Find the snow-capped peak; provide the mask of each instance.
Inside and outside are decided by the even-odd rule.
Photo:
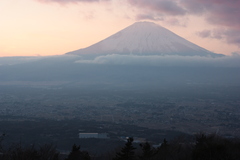
[[[130,26],[97,43],[88,47],[68,53],[69,54],[76,54],[74,55],[83,54],[117,54],[126,55],[130,54],[137,55],[170,55],[193,56],[218,56],[218,54],[213,53],[188,41],[185,39],[177,35],[163,27],[152,22],[136,22]]]

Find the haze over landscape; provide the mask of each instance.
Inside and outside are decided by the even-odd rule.
[[[124,144],[125,137],[134,137],[136,143],[143,143],[147,141],[154,145],[164,142],[174,140],[181,135],[189,139],[178,144],[195,144],[192,136],[203,131],[207,135],[214,133],[228,139],[240,138],[240,66],[239,43],[239,1],[201,1],[179,0],[175,1],[163,0],[146,1],[142,0],[126,0],[122,1],[104,0],[71,0],[67,1],[53,0],[24,0],[25,3],[14,0],[0,1],[0,10],[10,16],[8,20],[0,15],[3,19],[0,42],[0,153],[7,155],[7,148],[16,143],[26,146],[33,144],[43,145],[49,143],[56,145],[56,149],[66,158],[73,144],[81,144],[81,150],[88,150],[91,154],[91,158],[105,159],[108,154],[108,159],[112,159],[113,150]],[[91,136],[85,139],[80,135]],[[23,10],[28,6],[31,10]],[[97,134],[99,137],[90,137]],[[19,14],[18,19],[14,16]]]

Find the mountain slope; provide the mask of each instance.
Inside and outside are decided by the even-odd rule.
[[[86,54],[113,54],[130,55],[128,54],[135,55],[169,55],[192,56],[205,56],[214,57],[221,56],[220,54],[216,54],[209,51],[192,43],[177,35],[163,27],[151,22],[137,22],[132,25],[103,40],[86,48],[80,49],[66,54],[70,54],[79,55]]]

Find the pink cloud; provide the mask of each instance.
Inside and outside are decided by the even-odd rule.
[[[108,0],[36,0],[40,2],[47,3],[54,2],[62,4],[72,3],[83,2],[93,2],[106,1],[110,1]]]
[[[204,31],[198,32],[198,36],[205,38],[214,38],[224,40],[230,44],[234,44],[240,46],[239,42],[240,36],[240,0],[125,0],[128,4],[136,9],[136,19],[141,20],[145,19],[157,21],[164,21],[167,23],[174,25],[185,26],[185,22],[179,21],[180,18],[189,15],[202,16],[205,18],[206,22],[214,26],[217,29],[210,31]],[[72,3],[76,3],[81,2],[90,3],[106,1],[113,1],[111,0],[36,0],[44,3],[53,2],[63,4]]]

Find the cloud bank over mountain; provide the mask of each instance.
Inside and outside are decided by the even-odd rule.
[[[179,56],[175,55],[171,56],[167,55],[168,56],[162,56],[154,55],[148,56],[126,55],[110,54],[108,55],[104,55],[98,56],[93,59],[86,59],[82,58],[81,60],[76,60],[75,63],[96,64],[100,64],[121,65],[136,65],[163,66],[182,66],[201,67],[240,67],[240,55],[227,56],[215,58],[204,57],[194,56]]]
[[[129,55],[109,54],[105,55],[85,56],[68,55],[56,56],[32,57],[0,57],[0,68],[4,66],[13,66],[21,64],[32,64],[34,67],[34,63],[38,64],[44,63],[48,63],[53,65],[62,63],[73,64],[89,64],[106,65],[110,65],[143,66],[163,66],[161,67],[175,66],[204,67],[229,67],[236,68],[234,67],[240,68],[240,54],[238,53],[232,54],[234,55],[214,58],[209,57],[191,56],[165,55],[167,56],[151,55],[147,56]]]

